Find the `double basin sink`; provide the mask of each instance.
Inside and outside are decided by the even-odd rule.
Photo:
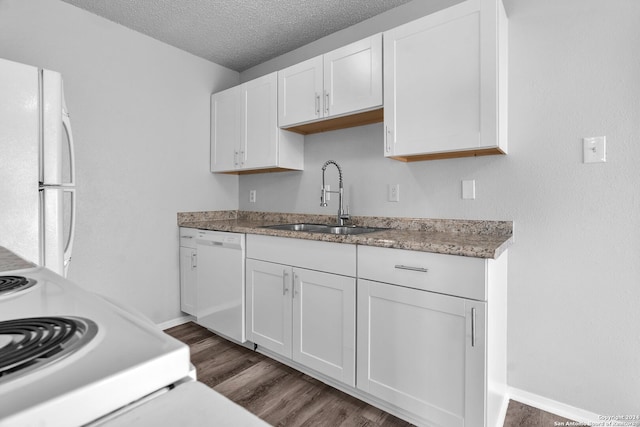
[[[327,225],[321,224],[297,223],[295,224],[282,224],[269,226],[265,226],[262,228],[290,231],[296,231],[327,234],[342,235],[350,235],[368,233],[383,230],[383,228],[364,227],[354,226]]]

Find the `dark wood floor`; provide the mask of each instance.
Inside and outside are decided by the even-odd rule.
[[[411,426],[411,424],[365,403],[276,361],[217,336],[201,326],[190,322],[164,331],[190,346],[192,363],[196,366],[199,380],[274,426],[316,426],[339,427]],[[554,426],[554,422],[567,420],[511,400],[504,427],[523,427]]]

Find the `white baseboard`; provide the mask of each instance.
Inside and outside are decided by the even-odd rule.
[[[178,318],[157,324],[158,327],[162,330],[168,329],[172,327],[180,325],[188,322],[194,320],[194,317],[189,315],[185,315]]]
[[[597,425],[603,421],[598,414],[591,412],[563,403],[532,393],[512,387],[508,387],[508,395],[509,399],[514,400],[539,409],[578,422],[590,425]]]

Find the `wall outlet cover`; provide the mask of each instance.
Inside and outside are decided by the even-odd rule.
[[[465,199],[474,199],[476,198],[475,189],[475,180],[463,180],[462,183],[462,198]]]
[[[388,201],[393,202],[399,202],[399,184],[389,184],[388,187]]]

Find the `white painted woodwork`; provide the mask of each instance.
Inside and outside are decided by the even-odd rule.
[[[430,291],[480,300],[487,300],[487,265],[493,260],[416,251],[366,246],[358,246],[358,277]]]
[[[382,33],[373,36],[348,45],[330,52],[323,56],[324,70],[324,117],[332,117],[373,108],[382,104]]]
[[[322,56],[318,56],[278,71],[278,122],[281,127],[286,127],[294,124],[312,121],[323,116],[322,98],[323,94],[323,65]]]
[[[233,170],[238,167],[238,157],[240,149],[241,129],[241,122],[240,85],[211,95],[211,172]]]
[[[197,296],[197,272],[196,268],[197,264],[196,255],[197,251],[193,248],[185,247],[181,246],[179,249],[180,261],[180,303],[181,311],[195,316],[197,308],[196,304]]]
[[[355,388],[356,286],[355,280],[356,262],[355,246],[335,243],[248,234],[247,239],[246,281],[247,311],[247,339],[272,352],[288,358],[313,370]],[[326,271],[347,271],[348,275],[334,274]]]
[[[246,284],[247,328],[246,335],[248,340],[286,357],[291,358],[292,340],[292,322],[291,267],[252,259],[246,259]]]
[[[196,229],[181,227],[179,229],[179,243],[180,241],[179,254],[180,286],[180,303],[181,311],[196,316],[197,314],[197,254],[195,238],[198,234]]]
[[[303,169],[303,136],[280,129],[277,124],[277,96],[277,73],[275,72],[219,93],[212,95],[211,167],[211,172],[236,172],[278,168],[298,170]]]
[[[357,388],[414,414],[427,425],[456,426],[485,426],[486,303],[359,279],[358,284],[358,353]]]
[[[293,268],[293,360],[323,374],[340,381],[355,388],[355,376],[356,362],[355,357],[356,333],[355,329],[356,283],[355,278],[303,269]]]
[[[263,166],[277,166],[278,130],[277,125],[277,110],[274,102],[277,98],[277,77],[275,72],[271,74],[254,80],[242,85],[242,116],[241,137],[244,147],[241,147],[240,159],[243,169],[251,169]]]
[[[382,106],[382,34],[378,34],[278,71],[278,118],[279,126],[284,128],[328,118],[360,112]]]
[[[300,239],[248,234],[247,239],[247,258],[252,258],[304,268],[349,276],[356,277],[356,245]]]
[[[468,0],[459,4],[384,32],[384,86],[385,156],[392,157],[468,151],[496,148],[506,153],[506,19],[501,0]]]

